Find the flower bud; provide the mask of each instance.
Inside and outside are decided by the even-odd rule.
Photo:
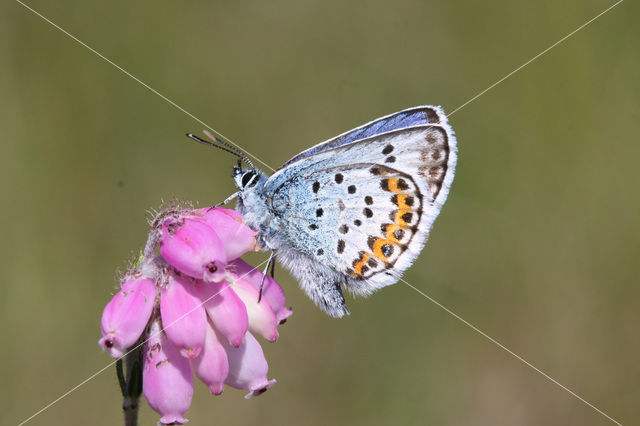
[[[103,312],[101,326],[103,336],[99,341],[99,345],[109,352],[112,357],[117,358],[121,357],[127,348],[131,347],[138,339],[146,327],[154,307],[156,290],[154,282],[150,279],[130,276],[122,284],[120,290],[106,306]]]
[[[273,342],[277,340],[278,336],[277,326],[278,322],[275,314],[264,297],[258,304],[259,293],[257,289],[247,280],[241,276],[237,276],[233,273],[229,273],[233,290],[240,298],[245,305],[247,311],[249,322],[249,329],[252,333],[257,334],[269,341]]]
[[[160,311],[165,333],[170,341],[179,349],[181,354],[187,358],[194,358],[198,356],[205,342],[207,321],[204,307],[195,292],[194,285],[191,279],[173,272],[169,272],[168,283],[161,289],[160,302]]]
[[[277,320],[280,324],[284,323],[288,317],[292,315],[292,311],[286,307],[286,303],[284,291],[280,286],[270,275],[264,276],[264,282],[262,292],[262,298],[267,300],[271,308],[275,312]],[[256,268],[240,259],[237,259],[230,263],[228,269],[232,270],[238,277],[243,277],[253,285],[259,291],[263,278],[263,271]]]
[[[195,217],[208,225],[215,230],[218,235],[223,242],[228,261],[238,258],[248,251],[256,251],[258,248],[256,240],[257,233],[244,223],[242,216],[236,211],[222,208],[202,208],[194,211]]]
[[[212,321],[216,329],[229,341],[232,346],[238,347],[241,343],[244,336],[248,328],[248,319],[247,310],[243,302],[231,288],[226,281],[212,283],[196,280],[195,287],[197,292],[204,306],[209,317]]]
[[[158,320],[152,324],[150,336],[145,353],[143,365],[143,392],[150,406],[161,415],[160,424],[185,424],[188,420],[183,417],[190,406],[193,393],[193,377],[188,360],[180,355],[177,349],[173,346],[162,332]]]
[[[182,273],[195,278],[211,282],[216,282],[223,279],[227,260],[224,246],[217,234],[211,227],[200,221],[188,218],[176,218],[172,217],[165,220],[162,225],[162,237],[160,252],[165,261]]]
[[[222,393],[229,369],[227,354],[224,347],[221,342],[224,337],[219,337],[211,324],[208,324],[205,346],[199,356],[191,361],[193,369],[197,377],[207,385],[212,393],[218,395]]]

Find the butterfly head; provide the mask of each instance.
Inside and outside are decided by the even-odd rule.
[[[254,168],[244,169],[242,168],[242,164],[239,160],[238,163],[233,169],[233,178],[238,189],[242,192],[250,189],[255,187],[257,183],[262,179],[259,179],[263,176],[261,172]]]

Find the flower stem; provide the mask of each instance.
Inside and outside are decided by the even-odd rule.
[[[137,347],[126,355],[127,377],[126,383],[123,394],[124,398],[122,407],[124,416],[124,426],[137,426],[139,402],[139,397],[142,391],[142,360],[143,352],[141,346]],[[118,375],[119,379],[123,376],[121,363],[119,364]]]

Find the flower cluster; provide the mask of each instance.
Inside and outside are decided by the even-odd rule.
[[[194,374],[207,385],[213,394],[221,394],[225,384],[249,391],[247,398],[261,394],[276,382],[267,378],[268,366],[256,335],[273,343],[278,337],[277,327],[293,313],[285,307],[285,294],[275,280],[240,259],[243,254],[257,249],[256,233],[245,224],[237,212],[221,208],[185,209],[174,207],[159,213],[152,223],[148,242],[144,252],[134,267],[123,276],[119,291],[107,305],[102,316],[102,337],[98,343],[115,358],[120,358],[134,345],[144,343],[142,390],[150,406],[161,415],[160,424],[182,424],[187,421],[183,416],[191,404]],[[263,284],[261,298],[259,291]]]

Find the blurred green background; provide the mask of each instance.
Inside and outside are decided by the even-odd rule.
[[[460,161],[450,197],[420,258],[405,276],[408,281],[622,423],[640,425],[640,285],[640,167],[640,48],[639,5],[626,1],[450,118],[459,140]],[[0,95],[2,219],[0,321],[3,347],[0,357],[0,424],[17,424],[112,361],[98,346],[100,312],[113,293],[115,271],[144,245],[147,211],[175,197],[208,205],[221,201],[234,190],[230,175],[233,158],[188,141],[183,134],[203,127],[20,5],[9,0],[0,4]],[[352,2],[322,1],[219,2],[209,1],[103,2],[30,0],[28,4],[273,167],[313,144],[382,115],[415,105],[438,104],[451,111],[613,3],[608,1],[386,1]],[[285,271],[276,271],[295,312],[276,344],[263,344],[277,387],[249,402],[229,387],[221,398],[212,396],[198,383],[188,424],[521,425],[603,425],[611,422],[401,282],[365,300],[349,300],[352,316],[333,321],[312,305]],[[120,395],[112,367],[29,422],[35,425],[121,425]],[[159,417],[143,403],[140,425],[154,424]],[[249,257],[254,263],[266,259],[263,254]]]

